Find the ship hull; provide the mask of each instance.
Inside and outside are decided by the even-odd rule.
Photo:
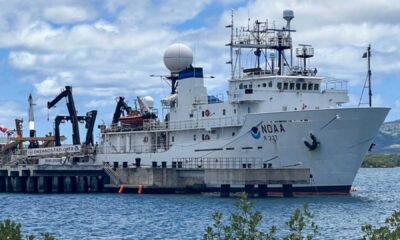
[[[108,137],[108,145],[120,146],[118,148],[104,147],[96,156],[96,161],[114,163],[112,162],[134,164],[136,159],[140,159],[142,165],[150,165],[154,162],[161,165],[161,162],[167,162],[168,166],[177,161],[187,162],[196,159],[203,159],[201,167],[205,167],[206,162],[215,159],[229,159],[240,162],[239,167],[256,167],[256,161],[261,161],[263,167],[310,168],[310,184],[294,185],[293,190],[295,194],[348,194],[362,161],[388,112],[389,108],[345,108],[341,109],[332,109],[301,111],[247,114],[243,123],[237,130],[235,136],[227,137],[211,138],[207,141],[179,142],[179,136],[191,134],[193,130],[172,131],[177,141],[168,150],[159,152],[145,152],[135,153],[130,146],[122,146],[123,142],[117,134]],[[267,190],[271,192],[281,192],[280,185],[271,185]],[[228,128],[221,126],[213,129],[232,132],[234,128]],[[130,134],[136,137],[142,133],[135,132],[122,133],[126,136]],[[306,146],[305,142],[318,145],[313,149]]]

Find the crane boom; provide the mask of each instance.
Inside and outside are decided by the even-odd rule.
[[[73,144],[75,145],[79,145],[80,143],[79,127],[78,122],[79,124],[77,113],[75,106],[74,101],[72,94],[72,87],[70,86],[66,86],[64,90],[57,96],[51,101],[47,103],[47,105],[48,109],[49,109],[55,106],[61,99],[65,97],[67,101],[67,107],[69,114],[70,119],[72,126],[72,136]]]

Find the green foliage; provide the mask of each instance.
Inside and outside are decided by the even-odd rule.
[[[398,154],[367,154],[362,164],[362,167],[367,168],[385,168],[400,167],[400,155]]]
[[[0,240],[22,240],[23,238],[21,232],[21,225],[14,222],[8,219],[1,222],[0,223]],[[42,234],[43,240],[56,240],[56,238],[48,233],[47,232]],[[34,235],[29,235],[24,238],[27,240],[32,240],[36,239]]]
[[[0,240],[18,240],[22,239],[21,232],[21,225],[19,224],[17,224],[8,219],[3,221],[0,224]]]
[[[229,224],[225,225],[222,222],[222,213],[216,211],[213,215],[213,225],[208,227],[204,235],[204,240],[227,240],[231,239],[244,240],[275,240],[279,239],[275,235],[278,229],[274,226],[270,227],[267,232],[263,232],[256,227],[262,219],[261,212],[252,210],[253,203],[247,200],[247,195],[243,193],[236,205],[238,212],[232,214],[229,218]],[[286,224],[289,229],[289,233],[282,239],[289,240],[299,240],[312,239],[319,234],[318,227],[315,222],[312,221],[312,215],[309,211],[307,205],[305,205],[303,211],[297,209]]]
[[[290,232],[287,236],[284,237],[284,240],[310,240],[312,239],[319,234],[319,229],[317,225],[314,221],[312,221],[313,216],[312,213],[308,210],[308,206],[309,205],[305,204],[302,212],[300,209],[296,209],[292,216],[290,218],[288,222],[286,222],[286,226],[289,228]]]
[[[400,239],[400,211],[395,211],[392,215],[385,220],[386,225],[378,228],[373,228],[373,226],[369,224],[365,225],[361,227],[362,231],[364,234],[362,238],[360,239],[365,240],[396,240]]]

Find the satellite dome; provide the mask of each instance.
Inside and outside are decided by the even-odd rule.
[[[187,68],[192,64],[193,60],[193,55],[192,51],[189,47],[184,44],[180,43],[176,43],[169,46],[166,50],[164,54],[164,63],[167,68],[173,73],[177,73]]]
[[[142,98],[142,99],[151,110],[154,106],[154,99],[150,96],[146,96]]]

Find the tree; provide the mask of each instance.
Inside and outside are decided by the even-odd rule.
[[[21,225],[14,222],[8,219],[1,222],[0,223],[0,240],[22,240],[21,227]],[[42,234],[43,240],[56,240],[56,238],[50,234],[46,232]],[[32,235],[28,235],[24,238],[27,240],[34,240],[36,236]]]
[[[268,232],[263,232],[256,227],[262,219],[260,211],[252,211],[253,203],[247,200],[247,196],[244,192],[236,204],[238,211],[237,213],[233,213],[229,218],[229,225],[223,225],[221,220],[223,216],[221,212],[215,212],[213,215],[213,225],[208,227],[204,235],[204,240],[226,240],[230,239],[247,240],[257,240],[261,239],[266,240],[274,240],[278,239],[275,235],[278,229],[274,226],[269,228]],[[294,240],[313,239],[318,233],[318,227],[315,222],[312,221],[312,215],[309,211],[307,205],[305,205],[303,211],[297,209],[286,224],[289,229],[289,233],[282,239],[289,240]]]
[[[386,225],[378,228],[373,228],[371,224],[364,225],[360,228],[364,234],[362,238],[360,239],[365,240],[396,240],[400,239],[400,211],[395,211],[392,215],[385,220]]]
[[[310,240],[314,238],[315,236],[319,234],[319,229],[317,225],[314,221],[312,221],[313,216],[312,213],[308,210],[308,206],[309,205],[305,204],[302,212],[300,209],[296,209],[293,214],[290,218],[288,222],[286,222],[286,226],[289,228],[290,232],[287,236],[284,237],[284,240]]]

